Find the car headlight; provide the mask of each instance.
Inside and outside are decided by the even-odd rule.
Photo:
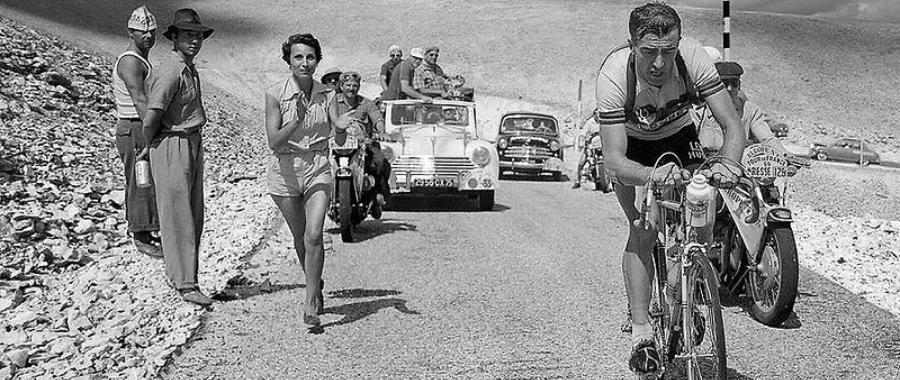
[[[490,153],[488,149],[482,146],[475,148],[472,154],[472,161],[479,166],[483,166],[487,165],[490,161]]]
[[[558,151],[560,149],[560,145],[558,141],[554,140],[550,142],[550,150],[554,152]]]
[[[509,144],[509,141],[505,138],[500,138],[497,143],[497,147],[502,150],[507,148]]]

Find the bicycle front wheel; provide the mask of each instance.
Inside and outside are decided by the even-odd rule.
[[[686,334],[685,339],[693,339],[693,348],[691,352],[686,352],[687,362],[688,379],[696,380],[705,379],[727,380],[726,348],[724,327],[722,319],[722,309],[719,297],[718,285],[716,272],[707,257],[703,255],[694,255],[689,280],[692,285],[692,305],[684,305],[692,310],[691,334]]]

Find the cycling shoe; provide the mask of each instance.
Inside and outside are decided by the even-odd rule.
[[[629,361],[629,369],[637,375],[642,375],[655,374],[660,372],[662,368],[662,361],[655,343],[654,339],[642,339],[633,348]]]

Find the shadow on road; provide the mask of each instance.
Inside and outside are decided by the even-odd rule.
[[[353,232],[353,242],[358,243],[364,241],[383,235],[399,232],[412,232],[417,231],[417,226],[410,223],[394,219],[383,219],[379,220],[367,220],[354,227]],[[327,230],[328,233],[335,234],[340,234],[340,227],[338,226]]]
[[[384,299],[378,299],[370,301],[359,302],[330,307],[324,309],[324,314],[338,314],[343,316],[340,320],[324,324],[320,327],[324,330],[324,328],[352,323],[375,314],[384,309],[392,308],[404,314],[413,315],[420,315],[418,311],[409,309],[406,305],[407,300],[396,298],[388,298]]]
[[[392,196],[392,201],[388,210],[390,211],[413,212],[479,212],[479,205],[477,199],[470,199],[464,196],[454,195],[403,195],[397,194]],[[510,209],[510,207],[496,202],[492,212],[502,212]]]
[[[536,174],[526,174],[514,173],[512,174],[501,174],[500,179],[505,180],[509,180],[517,182],[527,181],[532,182],[566,182],[571,181],[567,174],[562,174],[558,179],[554,179],[552,176]]]
[[[219,301],[230,301],[247,299],[255,296],[300,288],[305,288],[305,284],[271,284],[268,279],[261,283],[253,284],[248,284],[230,285],[218,293],[212,295],[212,298]]]
[[[723,307],[738,307],[742,309],[748,318],[750,318],[750,312],[753,302],[751,298],[745,295],[738,296],[725,292],[720,292],[720,300]],[[780,329],[797,329],[803,326],[799,316],[793,311],[786,321],[779,326],[771,328]]]

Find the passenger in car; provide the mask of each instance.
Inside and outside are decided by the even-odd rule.
[[[444,73],[440,65],[436,64],[440,51],[438,47],[432,46],[426,48],[424,54],[424,62],[416,68],[413,82],[413,86],[415,90],[429,97],[446,97],[448,94],[444,81]]]

